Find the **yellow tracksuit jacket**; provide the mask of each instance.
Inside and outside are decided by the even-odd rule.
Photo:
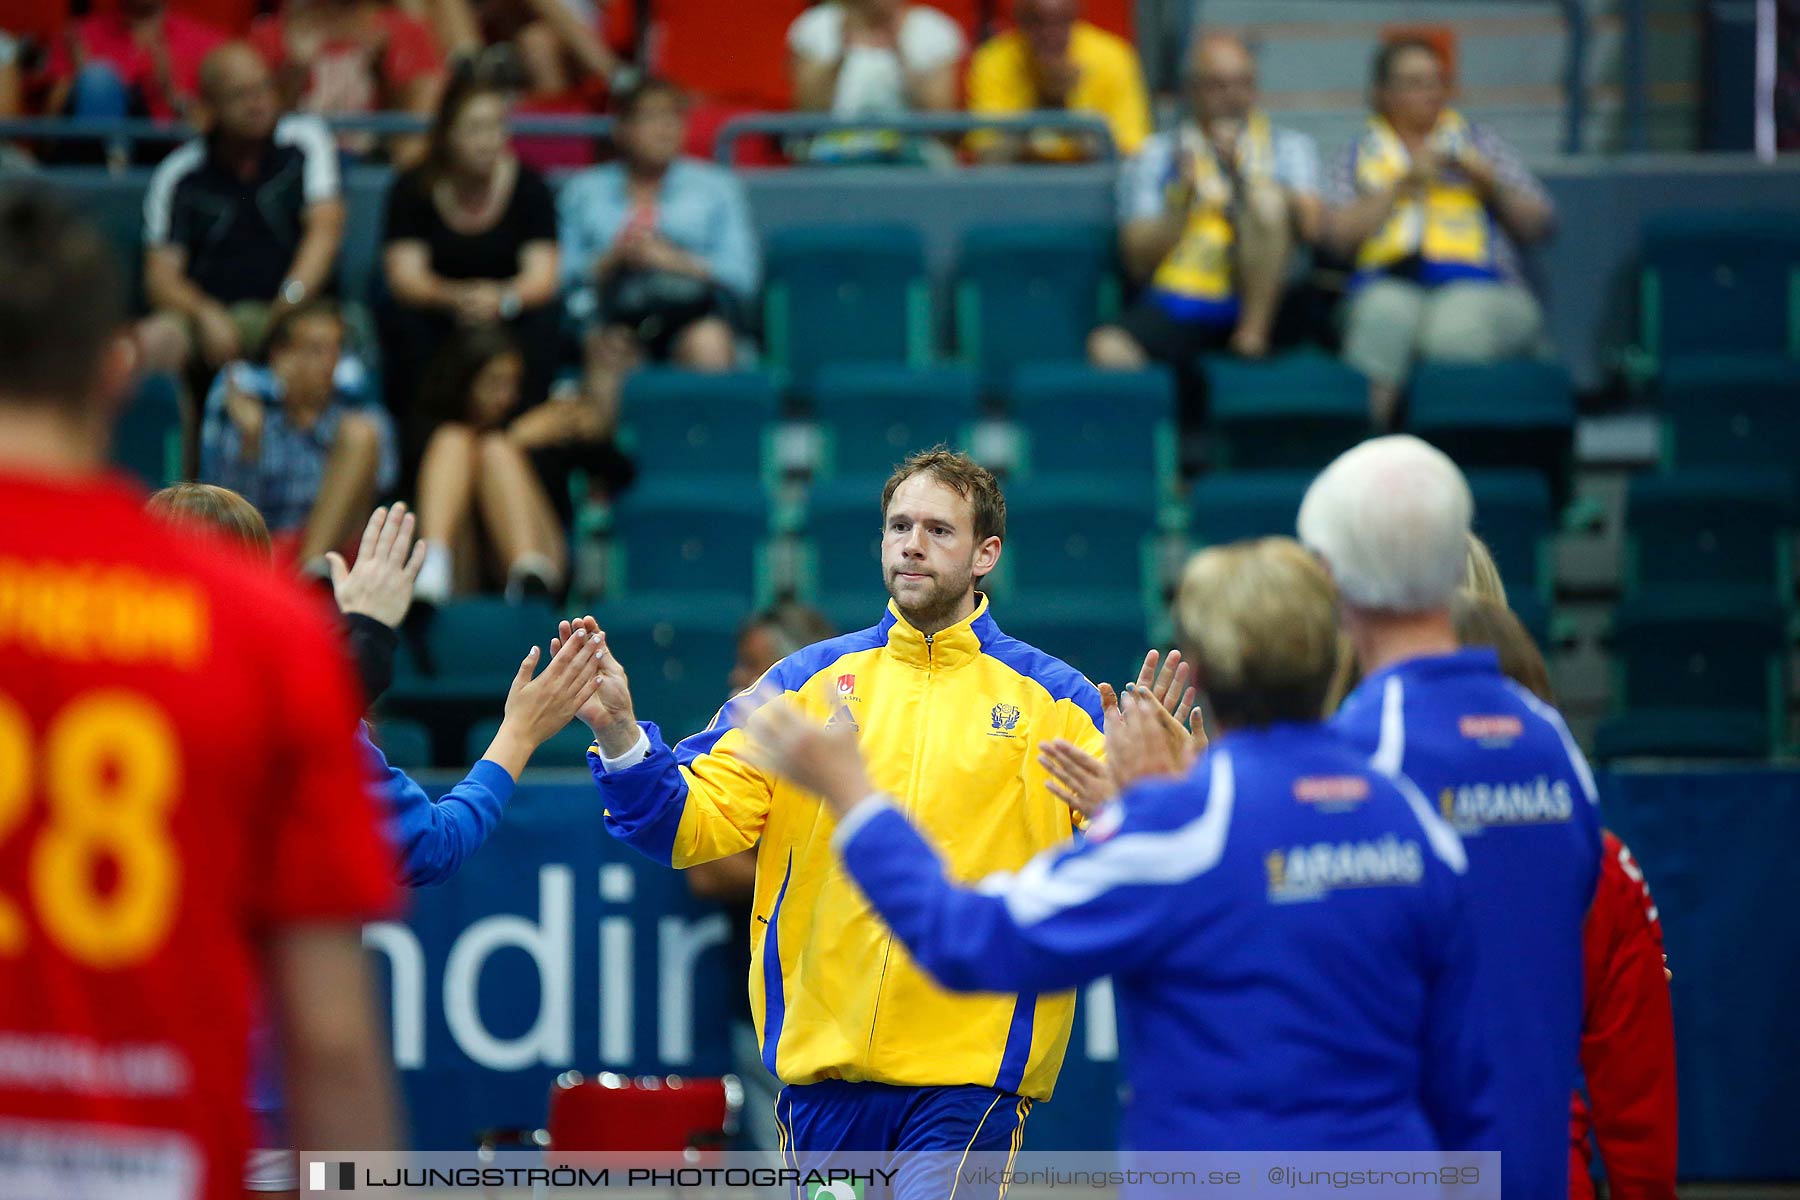
[[[608,772],[594,748],[589,760],[605,802],[607,830],[648,856],[679,869],[758,846],[749,992],[765,1065],[785,1084],[837,1079],[915,1086],[984,1085],[1042,1100],[1050,1097],[1070,1033],[1074,995],[954,995],[933,984],[875,915],[837,859],[830,842],[836,823],[815,797],[764,775],[742,757],[745,735],[726,710],[706,730],[669,749],[653,725],[645,725],[651,751],[640,762]],[[1001,633],[983,596],[969,619],[928,637],[890,610],[879,625],[804,649],[772,667],[765,680],[818,718],[854,722],[874,788],[895,797],[943,856],[949,878],[966,883],[1017,868],[1071,836],[1071,811],[1048,791],[1036,748],[1044,740],[1062,737],[1098,755],[1102,748],[1099,696],[1094,685],[1067,664]]]

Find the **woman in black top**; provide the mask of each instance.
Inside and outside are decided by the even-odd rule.
[[[545,398],[556,369],[559,346],[557,226],[553,196],[542,177],[518,161],[509,148],[506,94],[472,73],[463,73],[448,88],[434,122],[427,161],[395,179],[388,198],[383,266],[389,299],[384,344],[389,403],[407,431],[408,460],[415,461],[429,433],[428,416],[419,410],[418,393],[431,358],[459,331],[496,323],[506,325],[525,357],[522,404],[529,408]]]

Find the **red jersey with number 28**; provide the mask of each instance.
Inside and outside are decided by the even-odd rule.
[[[0,476],[0,1195],[17,1200],[176,1200],[237,1198],[249,1135],[243,1101],[257,942],[287,923],[361,921],[393,909],[392,861],[351,738],[358,712],[353,682],[320,606],[258,564],[147,517],[138,494],[112,481],[61,482]]]

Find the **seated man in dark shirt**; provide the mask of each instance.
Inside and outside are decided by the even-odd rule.
[[[181,375],[203,367],[207,375],[229,361],[258,354],[269,321],[328,288],[341,243],[344,220],[336,149],[327,128],[314,117],[281,115],[269,67],[247,44],[229,43],[208,54],[201,68],[200,89],[207,133],[175,150],[155,171],[145,198],[145,286],[153,313],[140,330],[148,369]]]

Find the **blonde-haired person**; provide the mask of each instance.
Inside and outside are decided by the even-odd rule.
[[[1493,648],[1498,656],[1502,673],[1522,686],[1546,703],[1555,703],[1546,660],[1531,635],[1517,616],[1504,602],[1466,587],[1451,604],[1451,617],[1458,641],[1463,647],[1484,646]]]
[[[1127,692],[1107,738],[1107,758],[1124,791],[1080,839],[1045,852],[1020,869],[966,887],[947,878],[943,861],[896,802],[874,792],[850,728],[824,726],[785,703],[764,704],[750,723],[762,767],[821,797],[838,820],[832,842],[850,877],[918,963],[948,989],[973,992],[1062,990],[1112,974],[1122,1023],[1135,1032],[1124,1133],[1130,1150],[1259,1149],[1465,1150],[1490,1148],[1494,1115],[1487,1042],[1466,1018],[1475,972],[1460,841],[1409,783],[1383,775],[1320,724],[1319,710],[1335,664],[1334,588],[1322,566],[1291,539],[1268,539],[1203,550],[1184,571],[1177,610],[1185,653],[1210,707],[1217,735],[1198,763],[1184,764],[1172,750],[1153,697]]]
[[[239,544],[265,562],[272,558],[272,543],[266,523],[259,510],[239,493],[218,485],[186,481],[173,484],[153,493],[145,503],[146,511],[180,527],[199,530]]]

